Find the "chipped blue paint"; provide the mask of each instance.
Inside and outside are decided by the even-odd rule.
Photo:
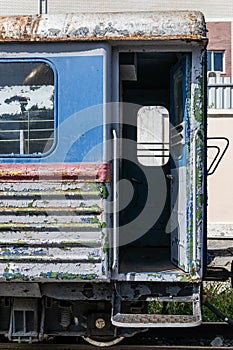
[[[97,278],[99,276],[95,274],[75,274],[71,273],[53,272],[51,271],[46,273],[42,272],[40,275],[40,277],[42,277],[46,279],[50,279],[67,280],[74,280],[78,279],[83,280],[92,280]]]
[[[107,233],[103,234],[102,226],[106,226],[103,210],[104,205],[103,192],[104,184],[67,181],[63,182],[25,182],[21,181],[10,184],[0,182],[0,207],[4,213],[0,218],[1,237],[0,248],[0,279],[15,280],[30,280],[41,281],[45,279],[74,280],[87,280],[99,278],[107,279],[108,275],[106,268],[108,257],[108,252],[103,249]],[[24,198],[26,191],[31,197],[40,192],[41,196],[31,199]],[[34,210],[36,215],[32,214],[29,210]],[[84,215],[83,208],[87,208]],[[13,209],[17,210],[16,216]],[[78,208],[82,210],[73,210]]]

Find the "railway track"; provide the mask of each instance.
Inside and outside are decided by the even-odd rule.
[[[77,343],[75,338],[68,339],[66,338],[56,338],[52,343],[44,343],[24,344],[0,342],[0,350],[82,350],[96,350],[100,349],[109,350],[154,350],[158,349],[165,350],[196,350],[206,349],[217,350],[228,349],[233,350],[233,327],[225,323],[221,323],[203,323],[201,326],[193,328],[175,328],[167,329],[169,328],[154,329],[144,333],[139,334],[131,338],[127,338],[121,342],[121,343],[111,347],[95,347],[82,341],[81,340]],[[216,346],[213,341],[218,335],[223,341],[222,346]]]
[[[207,349],[216,350],[224,349],[225,347],[202,346],[189,346],[183,345],[181,346],[177,345],[173,346],[153,345],[118,345],[118,346],[103,348],[109,350],[154,350],[158,349],[165,350],[207,350]],[[35,349],[48,350],[85,350],[104,349],[102,348],[98,348],[88,345],[51,345],[50,346],[46,345],[29,345],[20,344],[16,345],[14,344],[8,345],[0,344],[0,350],[8,350],[12,349],[17,350]],[[226,349],[232,350],[233,347],[226,347]]]

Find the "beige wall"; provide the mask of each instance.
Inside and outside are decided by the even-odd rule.
[[[209,223],[233,223],[233,167],[232,169],[233,159],[233,109],[232,113],[227,116],[213,117],[209,116],[208,121],[208,137],[222,136],[229,137],[230,145],[226,153],[219,166],[214,174],[208,177],[208,219]],[[209,151],[208,161],[210,162],[212,157]],[[224,144],[220,142],[215,143],[223,147]]]

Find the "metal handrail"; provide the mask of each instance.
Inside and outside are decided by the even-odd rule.
[[[196,267],[196,263],[197,249],[196,245],[197,235],[197,212],[196,214],[197,206],[197,195],[196,190],[197,182],[196,175],[197,175],[196,171],[197,153],[196,146],[197,136],[199,132],[199,128],[195,130],[193,138],[193,245],[192,243],[193,251],[193,260],[194,268]]]
[[[54,120],[49,116],[45,115],[45,111],[37,110],[33,111],[29,110],[31,111],[22,112],[21,115],[16,117],[15,119],[7,120],[2,119],[0,122],[1,129],[0,131],[1,135],[0,144],[3,145],[9,144],[9,149],[13,143],[19,143],[19,154],[24,154],[24,145],[27,145],[27,149],[26,154],[30,154],[30,146],[35,143],[39,141],[45,143],[49,141],[53,141],[54,124]],[[12,153],[10,148],[9,150],[1,153]],[[41,147],[37,150],[40,152]],[[17,124],[18,128],[14,125]],[[45,116],[46,119],[42,118]],[[4,127],[1,125],[4,124]]]
[[[113,138],[113,256],[112,271],[116,272],[117,266],[118,254],[117,256],[118,250],[118,245],[117,224],[117,134],[115,129],[112,130]]]

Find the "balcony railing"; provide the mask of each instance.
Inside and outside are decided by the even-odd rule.
[[[209,109],[233,109],[233,78],[225,77],[221,77],[215,76],[217,77],[209,77],[208,80],[208,105]]]

